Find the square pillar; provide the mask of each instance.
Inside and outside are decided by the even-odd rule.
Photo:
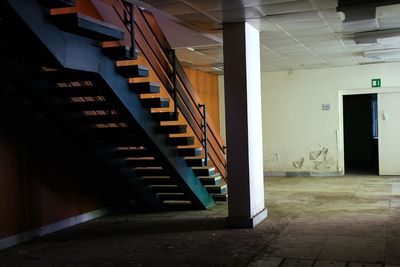
[[[253,228],[267,217],[264,201],[263,154],[262,133],[261,85],[260,56],[260,48],[259,31],[244,21],[243,22],[225,23],[223,27],[224,59],[224,73],[225,95],[227,153],[229,188],[229,215],[227,219],[228,226],[235,227]]]

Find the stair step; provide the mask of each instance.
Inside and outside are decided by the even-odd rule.
[[[150,150],[145,149],[141,148],[139,149],[118,149],[114,151],[115,155],[119,157],[149,157],[153,155]]]
[[[177,121],[178,119],[178,114],[177,114],[174,112],[152,112],[151,114],[154,119],[158,121]]]
[[[183,157],[194,157],[201,156],[202,150],[202,148],[194,148],[191,147],[187,148],[177,148],[178,152],[179,155]]]
[[[77,13],[65,13],[63,14],[56,14],[52,16],[52,19],[57,26],[62,30],[70,32],[79,35],[92,39],[99,41],[117,41],[124,40],[124,31],[121,29],[115,26],[93,18]]]
[[[215,200],[213,201],[220,202],[227,202],[228,200],[228,195],[226,194],[211,194],[211,197]]]
[[[149,185],[174,185],[174,180],[167,176],[145,176],[143,177],[142,177],[144,182]]]
[[[38,3],[43,6],[49,8],[59,8],[68,7],[72,7],[76,5],[76,1],[74,0],[38,0]]]
[[[143,77],[148,77],[149,75],[149,70],[146,66],[138,65],[127,65],[125,66],[117,66],[117,72],[121,75],[126,78]]]
[[[195,141],[193,136],[186,136],[182,137],[170,137],[168,140],[168,144],[174,146],[189,146],[194,145],[194,143]]]
[[[175,185],[155,185],[150,187],[153,192],[156,193],[183,193],[182,190],[182,189]]]
[[[223,185],[221,186],[205,186],[206,190],[211,194],[226,194],[227,192],[227,185]]]
[[[205,164],[205,159],[203,158],[187,158],[185,159],[188,165],[192,167],[203,167]]]
[[[218,172],[217,174],[210,176],[200,176],[198,177],[202,184],[205,185],[213,185],[218,186],[222,184],[222,177]]]
[[[165,176],[166,174],[165,170],[161,169],[163,168],[155,167],[151,167],[147,168],[136,168],[135,171],[138,176]]]
[[[126,162],[128,166],[133,167],[159,167],[160,165],[160,164],[157,160],[151,159],[127,159]]]
[[[215,174],[215,167],[211,167],[205,166],[207,167],[193,167],[192,169],[196,176],[211,176]]]
[[[57,88],[53,88],[46,90],[47,94],[52,96],[69,97],[81,97],[98,96],[102,96],[104,93],[104,91],[97,87],[87,86],[80,86],[78,87],[69,87]]]
[[[127,46],[114,46],[110,47],[105,47],[103,48],[103,52],[106,56],[112,60],[116,61],[129,60],[135,59],[131,56],[131,52],[129,47]]]
[[[41,71],[38,75],[37,80],[34,81],[33,84],[40,89],[42,87],[48,87],[48,82],[59,83],[85,82],[89,81],[94,78],[95,78],[93,74],[88,74],[90,73],[74,70],[53,70],[51,71]]]
[[[121,117],[122,116],[116,115],[92,115],[86,116],[81,115],[83,116],[73,117],[67,117],[62,119],[63,122],[70,123],[74,123],[95,124],[101,124],[120,123],[124,123],[126,120]]]
[[[91,136],[98,137],[111,137],[127,135],[132,135],[134,134],[134,130],[130,127],[105,127],[103,128],[92,128],[89,133]]]
[[[141,101],[143,106],[147,108],[164,108],[169,107],[169,105],[170,99],[168,98],[155,97],[153,98],[142,98]]]
[[[158,83],[148,82],[138,82],[136,83],[131,83],[129,84],[130,88],[130,90],[138,94],[155,94],[160,93],[160,86]]]
[[[85,111],[104,110],[112,110],[111,105],[111,104],[106,101],[87,101],[85,102],[71,102],[63,106],[62,109],[70,111]]]
[[[93,145],[101,146],[106,147],[139,147],[143,146],[146,142],[144,139],[139,136],[131,135],[133,136],[120,136],[112,138],[101,138],[97,139],[91,138],[93,139],[87,141]]]
[[[160,126],[160,132],[166,134],[175,134],[186,133],[187,131],[187,125],[164,125]]]
[[[188,200],[188,198],[185,194],[181,193],[159,193],[157,194],[160,199],[164,201],[184,201]]]

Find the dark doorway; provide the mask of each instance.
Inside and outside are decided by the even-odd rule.
[[[344,143],[345,165],[345,170],[346,174],[372,174],[376,175],[379,173],[378,154],[378,136],[377,113],[377,94],[363,94],[361,95],[349,95],[343,96],[344,132]]]

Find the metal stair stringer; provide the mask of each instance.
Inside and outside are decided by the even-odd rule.
[[[129,90],[129,85],[126,79],[118,74],[115,67],[115,62],[107,58],[103,53],[101,48],[93,45],[94,41],[84,37],[61,31],[47,19],[43,14],[43,9],[38,5],[36,1],[28,0],[6,0],[6,1],[36,36],[47,48],[53,55],[64,69],[67,69],[86,72],[96,75],[107,85],[128,115],[138,125],[138,129],[148,138],[148,143],[162,166],[169,174],[184,190],[188,197],[195,206],[208,209],[213,206],[215,202],[188,165],[183,157],[179,156],[178,151],[175,147],[168,144],[168,139],[165,135],[158,133],[158,124],[153,119],[151,115],[142,105],[138,97]]]

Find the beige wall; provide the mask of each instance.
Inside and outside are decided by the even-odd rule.
[[[262,74],[263,134],[264,170],[268,172],[343,172],[343,143],[341,129],[341,119],[340,94],[373,92],[385,91],[387,87],[400,87],[400,64],[395,62],[390,64],[380,64],[313,70],[305,70],[289,72],[271,72]],[[372,78],[381,78],[383,89],[370,89]],[[322,111],[322,104],[331,104],[331,111]],[[312,160],[311,152],[315,156],[319,155],[318,159]]]

